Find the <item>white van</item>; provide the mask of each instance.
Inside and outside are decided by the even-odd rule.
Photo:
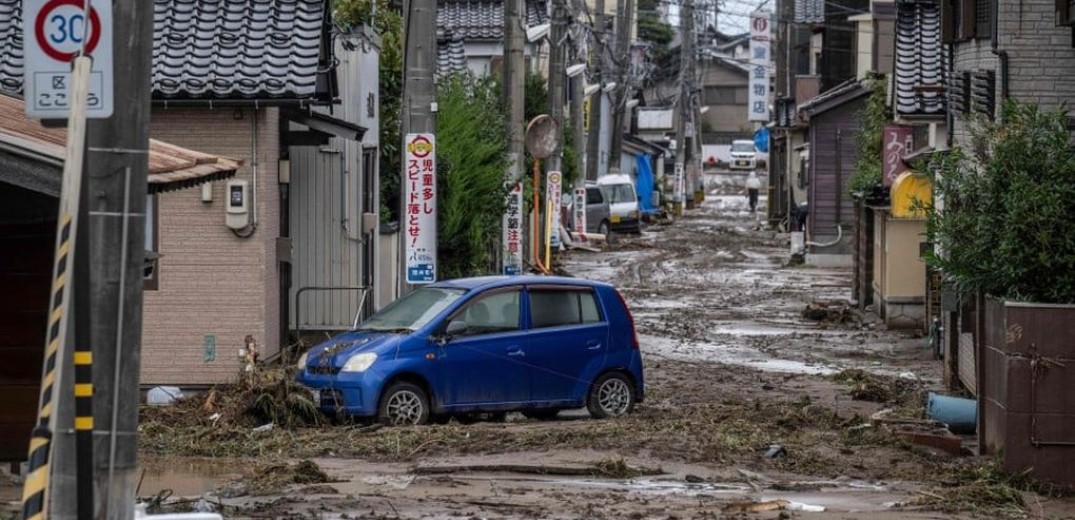
[[[729,169],[736,169],[755,170],[757,161],[755,144],[753,140],[745,139],[747,140],[733,140],[730,153],[731,157],[729,165]]]
[[[640,207],[637,194],[630,176],[625,174],[609,174],[598,178],[597,183],[606,196],[610,204],[611,222],[611,231],[623,233],[641,233]]]

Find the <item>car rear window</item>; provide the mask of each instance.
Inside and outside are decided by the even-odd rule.
[[[541,289],[530,291],[532,328],[541,328],[576,325],[601,322],[602,320],[595,296],[591,290]]]

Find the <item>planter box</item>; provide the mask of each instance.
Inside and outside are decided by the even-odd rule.
[[[1018,303],[987,300],[985,307],[983,343],[978,348],[979,371],[979,435],[983,452],[999,454],[1004,471],[1016,473],[1028,470],[1034,479],[1075,487],[1075,392],[1071,391],[1075,375],[1075,306]]]

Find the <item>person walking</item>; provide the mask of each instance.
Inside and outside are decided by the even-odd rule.
[[[760,179],[757,176],[756,172],[751,171],[747,180],[746,185],[748,193],[748,200],[751,213],[755,212],[759,198],[759,192],[761,185]]]

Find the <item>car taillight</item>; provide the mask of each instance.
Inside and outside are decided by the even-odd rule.
[[[627,316],[629,325],[631,330],[631,347],[634,349],[640,349],[640,344],[634,322],[633,316],[630,309],[621,293],[617,290],[614,290]]]

